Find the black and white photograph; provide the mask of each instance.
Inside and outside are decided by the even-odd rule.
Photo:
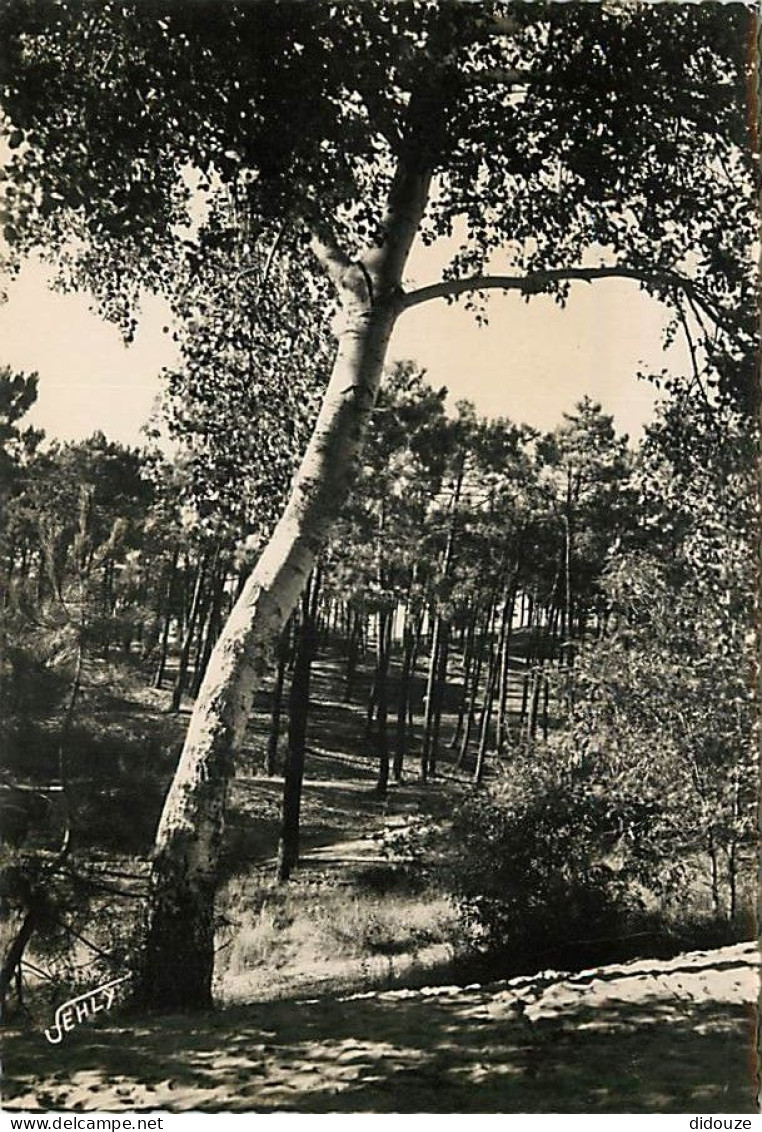
[[[160,1129],[183,1114],[677,1114],[683,1128],[748,1127],[759,1112],[758,1015],[760,508],[760,15],[756,5],[705,0],[0,0],[0,989],[3,1108],[9,1127]],[[45,1123],[45,1114],[80,1114],[80,1124]]]

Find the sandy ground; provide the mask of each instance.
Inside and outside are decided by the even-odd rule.
[[[732,1113],[756,1112],[755,1009],[759,993],[759,954],[755,944],[747,943],[708,952],[692,952],[668,961],[642,960],[570,974],[549,971],[488,986],[440,986],[242,1006],[194,1018],[171,1017],[134,1019],[110,1015],[106,1023],[83,1025],[54,1048],[35,1030],[11,1033],[5,1046],[4,1106],[13,1110],[391,1112],[641,1112]]]

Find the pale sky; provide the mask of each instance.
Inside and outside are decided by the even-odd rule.
[[[632,282],[607,280],[591,284],[574,283],[566,309],[559,309],[545,296],[535,296],[528,305],[515,293],[489,297],[489,326],[480,329],[467,311],[439,300],[412,309],[401,316],[390,347],[389,360],[411,358],[427,370],[430,384],[449,388],[452,401],[467,396],[485,416],[500,415],[544,429],[552,428],[585,392],[601,402],[606,411],[614,414],[618,429],[635,437],[653,412],[654,388],[634,377],[638,369],[658,370],[670,362],[684,370],[687,358],[680,342],[663,354],[659,338],[665,315],[659,303],[640,294]],[[51,436],[77,440],[98,429],[122,443],[140,444],[140,432],[161,389],[161,367],[178,364],[172,338],[161,331],[170,319],[164,302],[151,296],[146,301],[134,344],[125,348],[118,331],[89,310],[87,296],[54,294],[46,287],[43,270],[31,261],[8,287],[8,302],[0,307],[0,363],[25,372],[38,371],[40,378],[38,402],[28,419]],[[411,258],[409,280],[414,286],[436,281],[443,256],[426,249]]]

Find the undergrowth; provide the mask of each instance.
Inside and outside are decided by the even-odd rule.
[[[220,957],[221,985],[260,968],[263,973],[290,970],[306,977],[319,968],[334,968],[359,960],[380,956],[410,956],[436,944],[454,945],[460,932],[459,914],[448,897],[438,892],[408,893],[396,891],[383,894],[350,885],[297,881],[284,888],[266,882],[254,894],[242,879],[229,885],[225,923],[228,945],[223,944]]]

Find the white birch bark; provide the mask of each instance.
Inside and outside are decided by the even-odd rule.
[[[401,274],[421,220],[429,189],[429,175],[421,172],[399,173],[391,190],[384,243],[361,263],[349,263],[338,250],[315,246],[338,291],[344,317],[334,366],[314,431],[294,481],[286,508],[258,563],[243,588],[213,652],[192,715],[180,762],[166,799],[157,834],[152,875],[152,892],[137,995],[147,1005],[178,1008],[210,1004],[214,949],[214,901],[232,757],[243,737],[256,688],[268,668],[270,645],[289,617],[348,492],[366,425],[376,397],[391,333],[402,307]]]

